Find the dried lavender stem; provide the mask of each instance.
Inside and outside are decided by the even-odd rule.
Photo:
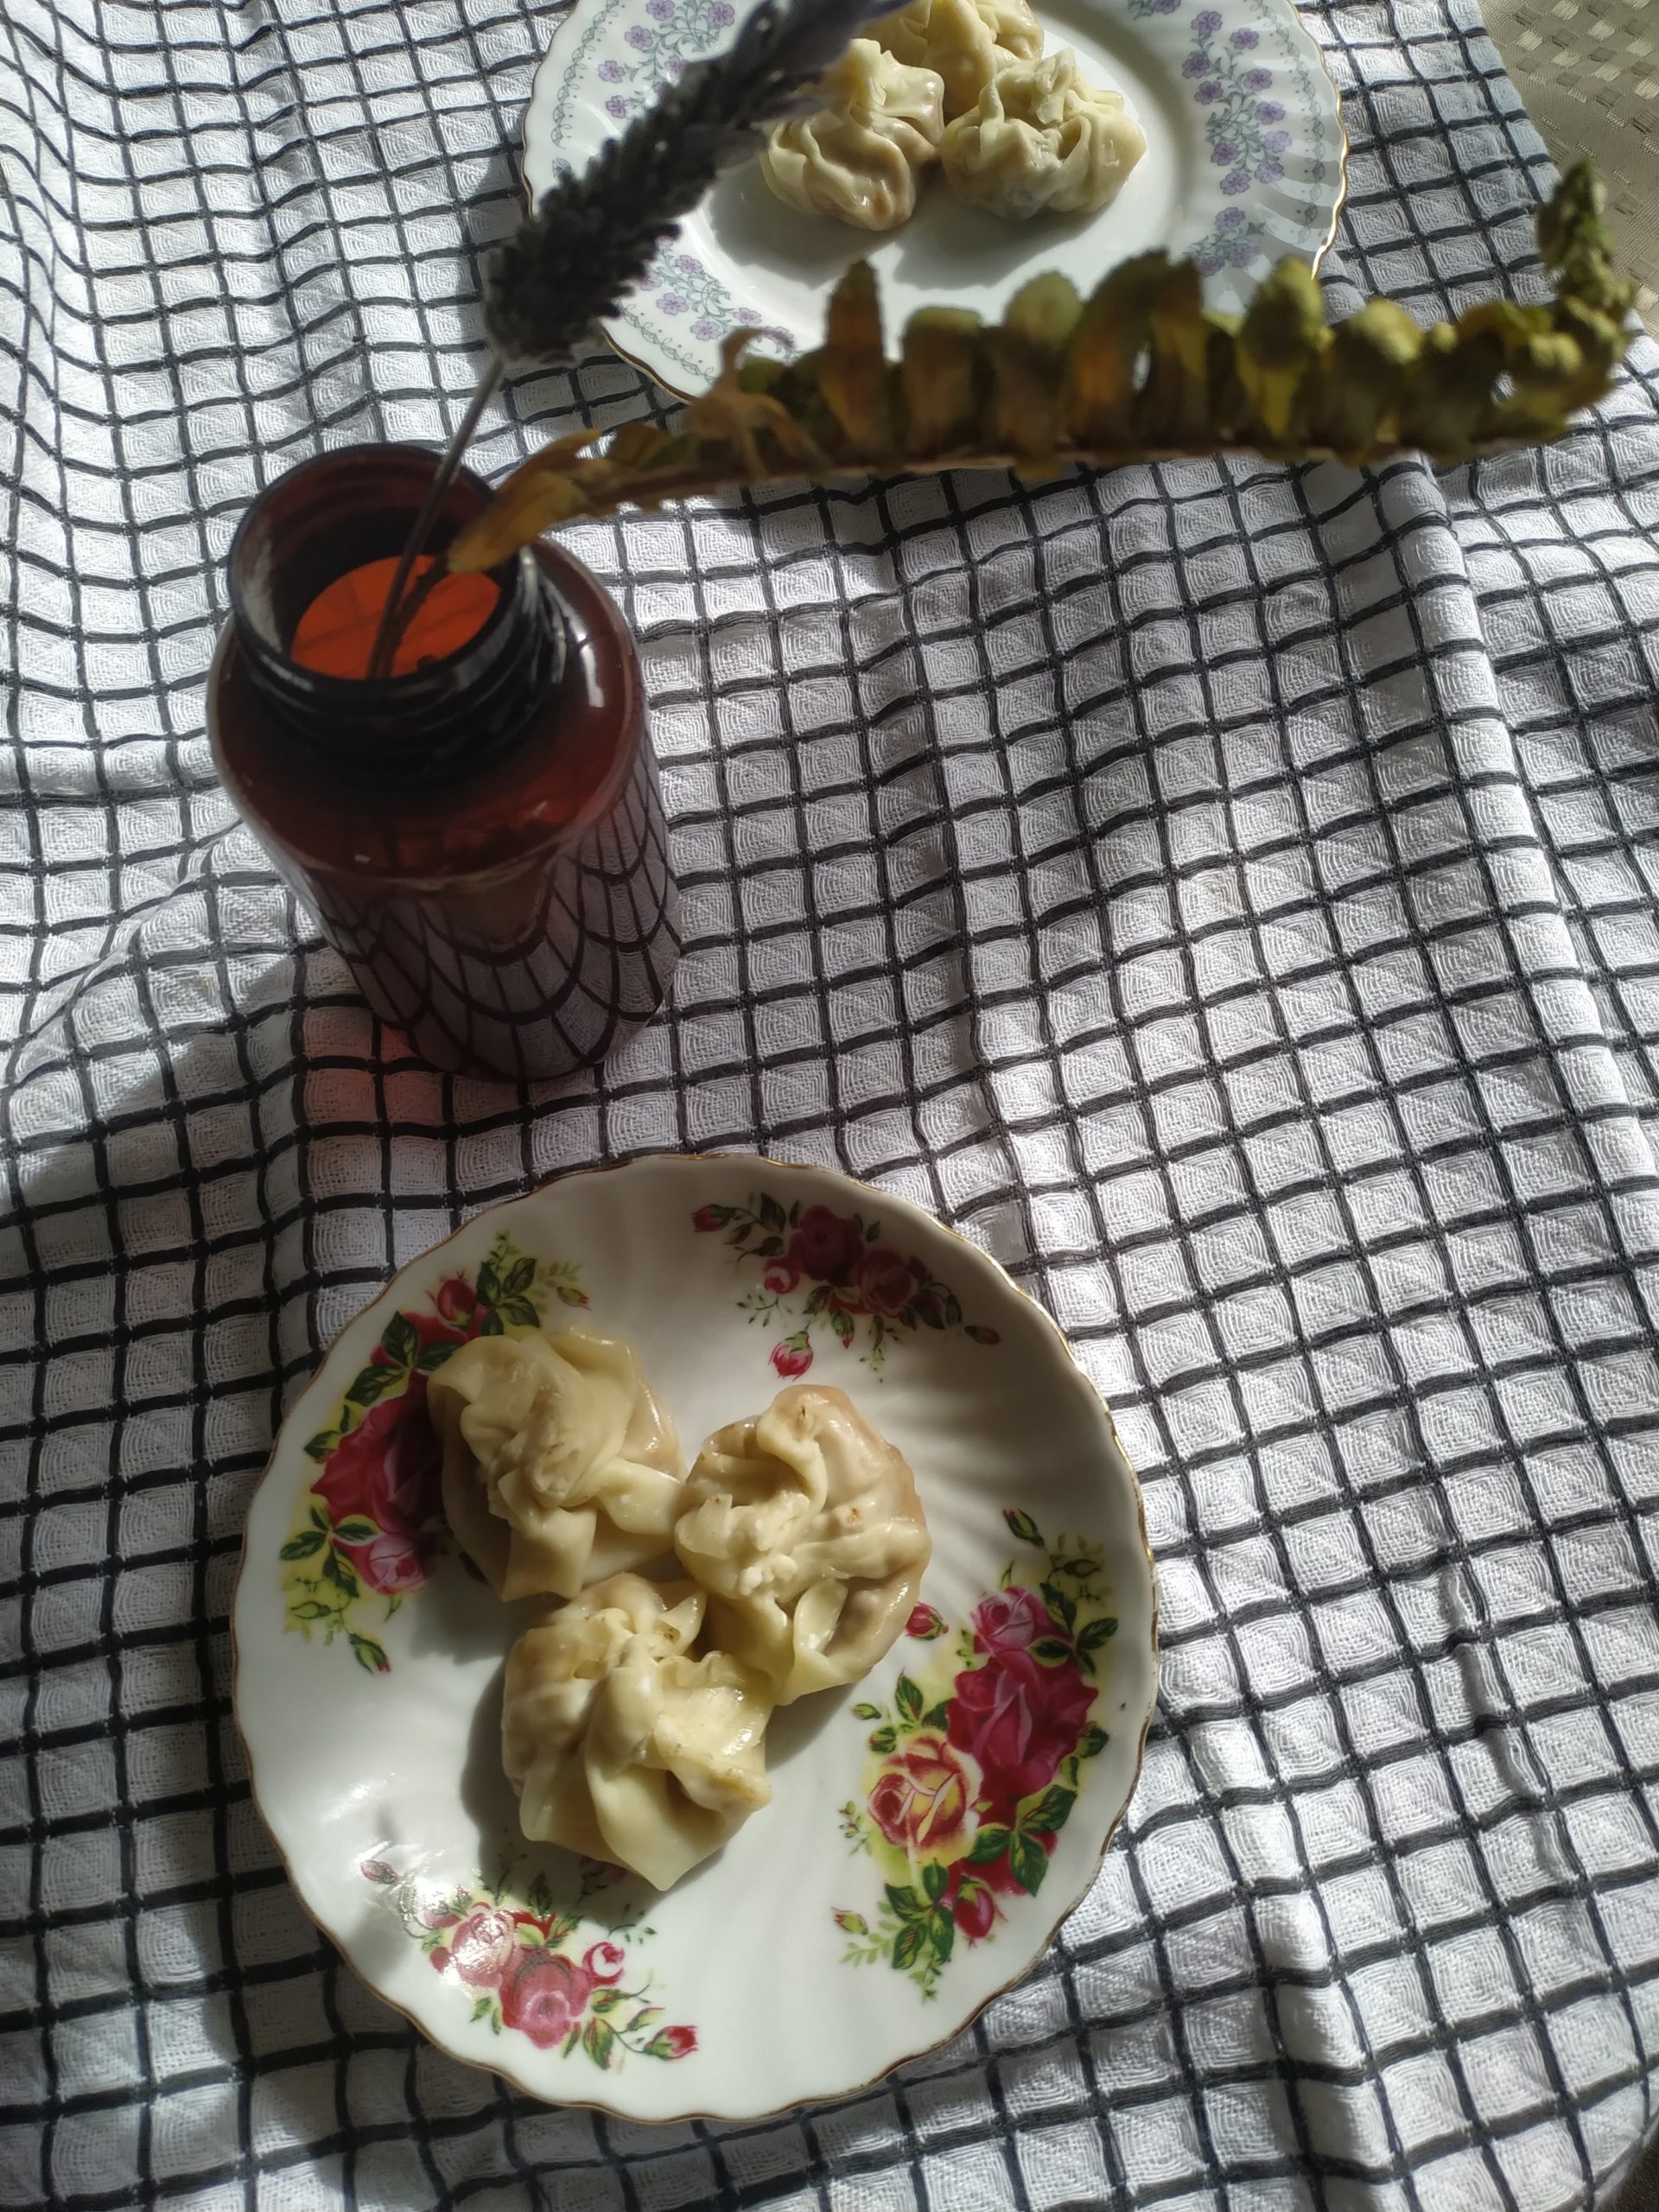
[[[453,434],[442,457],[427,496],[404,544],[382,612],[365,672],[369,680],[383,680],[389,673],[401,638],[428,593],[419,592],[404,603],[404,594],[416,563],[422,553],[447,493],[459,472],[468,444],[485,409],[503,379],[505,364],[493,351],[486,360],[466,412]]]
[[[434,561],[429,569],[410,586],[398,604],[389,652],[386,658],[388,673],[405,635],[437,587],[444,582],[448,573],[446,557]]]

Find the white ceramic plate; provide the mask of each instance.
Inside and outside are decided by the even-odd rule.
[[[1154,1592],[1138,1491],[1104,1408],[1052,1323],[987,1257],[915,1208],[828,1173],[749,1157],[656,1158],[567,1179],[491,1210],[406,1269],[339,1338],[285,1425],[250,1513],[234,1612],[237,1708],[258,1802],[303,1904],[373,1988],[454,2056],[496,2069],[531,2094],[641,2119],[744,2118],[847,2093],[955,2033],[1039,1958],[1060,1918],[1085,1894],[1135,1780],[1155,1688]],[[521,1839],[499,1750],[501,1667],[528,1611],[500,1605],[442,1545],[424,1376],[469,1333],[570,1318],[632,1335],[690,1454],[714,1427],[760,1408],[792,1374],[840,1384],[912,1462],[935,1549],[907,1634],[863,1684],[804,1700],[775,1717],[769,1741],[774,1798],[723,1851],[667,1894]]]
[[[868,254],[879,273],[891,341],[916,308],[945,302],[997,320],[1014,290],[1039,270],[1061,269],[1085,295],[1121,259],[1160,246],[1198,258],[1212,306],[1242,305],[1269,266],[1291,251],[1317,261],[1332,238],[1344,189],[1344,140],[1334,86],[1289,0],[1038,0],[1047,48],[1073,47],[1090,81],[1120,88],[1145,131],[1147,150],[1116,200],[1098,215],[1008,224],[958,204],[936,175],[910,224],[884,239],[791,208],[776,200],[753,162],[726,174],[657,257],[643,283],[605,327],[616,348],[681,395],[702,390],[717,372],[721,336],[744,321],[758,326],[760,349],[786,355],[819,343],[829,294],[848,264]],[[729,43],[740,10],[731,0],[580,0],[562,23],[537,75],[524,123],[524,175],[536,198],[568,167],[577,168],[683,66]]]

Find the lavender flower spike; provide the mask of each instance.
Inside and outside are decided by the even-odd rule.
[[[524,363],[565,353],[592,321],[612,313],[646,266],[657,245],[696,204],[721,169],[753,152],[760,130],[789,113],[869,21],[892,11],[901,0],[761,0],[726,53],[695,65],[595,156],[583,174],[562,180],[497,255],[486,282],[486,319],[490,339],[501,358]]]

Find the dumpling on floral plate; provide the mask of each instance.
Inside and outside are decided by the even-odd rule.
[[[906,222],[915,208],[919,174],[936,159],[944,126],[942,80],[931,70],[905,66],[871,39],[855,39],[821,83],[823,105],[813,113],[780,124],[770,132],[760,158],[761,173],[775,194],[788,204],[872,232],[887,232]]]
[[[1047,210],[1061,213],[1095,213],[1113,199],[1146,150],[1145,137],[1117,91],[1091,87],[1082,76],[1073,51],[1063,48],[1047,56],[1004,70],[986,85],[975,106],[950,124],[942,140],[941,156],[947,181],[961,200],[1010,220],[1025,220]]]
[[[779,1704],[861,1678],[895,1642],[912,1607],[932,1549],[911,1468],[839,1389],[829,1386],[798,1385],[781,1391],[766,1413],[722,1427],[706,1442],[687,1481],[673,1541],[682,1566],[709,1594],[709,1633],[715,1641],[770,1679]]]
[[[478,1337],[457,1350],[429,1378],[427,1404],[442,1446],[442,1490],[446,1518],[458,1543],[500,1597],[575,1596],[585,1585],[666,1553],[680,1504],[683,1465],[675,1430],[645,1381],[632,1344],[573,1325],[553,1334]]]
[[[970,109],[998,73],[1018,61],[1036,60],[1042,53],[1044,35],[1026,0],[911,0],[911,4],[871,25],[871,35],[901,62],[937,72],[943,82],[944,113],[947,122]]]
[[[728,1840],[749,1815],[771,1802],[763,1741],[773,1700],[766,1679],[724,1651],[690,1656],[705,1612],[703,1594],[690,1581],[659,1584],[626,1573],[594,1585],[519,1639],[507,1662],[503,1712],[503,1763],[519,1799],[524,1835],[631,1869],[658,1889],[666,1889]]]

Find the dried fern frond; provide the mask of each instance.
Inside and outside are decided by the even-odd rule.
[[[727,339],[720,375],[672,432],[638,423],[613,433],[603,452],[587,453],[588,436],[561,438],[521,467],[449,549],[451,570],[485,570],[544,531],[573,518],[773,480],[982,466],[1050,474],[1059,466],[1249,452],[1289,461],[1331,456],[1359,466],[1414,448],[1445,464],[1559,436],[1573,414],[1605,393],[1624,350],[1632,287],[1614,273],[1599,187],[1587,163],[1570,170],[1536,219],[1540,250],[1556,282],[1549,306],[1490,302],[1426,332],[1393,302],[1376,299],[1332,327],[1312,269],[1293,257],[1269,274],[1243,318],[1204,308],[1196,265],[1148,253],[1121,264],[1084,303],[1062,276],[1040,276],[1020,290],[995,328],[958,309],[923,309],[909,321],[896,364],[885,356],[876,281],[867,263],[850,269],[831,299],[823,346],[791,365],[746,358],[747,334]]]

